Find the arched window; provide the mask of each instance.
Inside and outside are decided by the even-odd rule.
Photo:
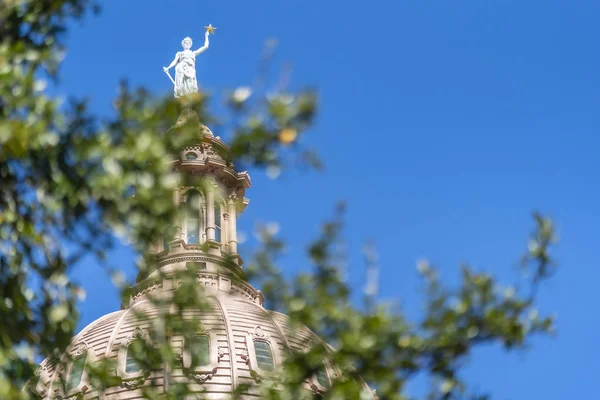
[[[127,353],[125,363],[125,372],[129,374],[140,372],[142,368],[136,358],[136,353],[139,354],[143,346],[143,344],[140,339],[137,339],[127,346]]]
[[[322,368],[321,368],[316,372],[315,376],[318,383],[321,387],[325,389],[329,389],[330,387],[330,380],[325,364],[323,364]]]
[[[193,152],[189,152],[185,154],[185,159],[191,161],[199,159],[197,153]]]
[[[221,242],[222,233],[221,222],[221,208],[219,204],[215,202],[214,209],[215,232],[215,241],[220,242]]]
[[[153,355],[146,354],[152,346],[149,336],[142,328],[136,327],[134,331],[123,341],[120,347],[118,357],[118,375],[122,378],[121,386],[131,389],[138,387],[144,384],[150,372],[146,363],[137,360],[146,360]]]
[[[194,335],[185,337],[183,345],[183,370],[189,377],[199,383],[203,383],[208,379],[212,379],[212,376],[217,372],[219,360],[224,356],[223,349],[218,344],[216,335],[211,329],[207,329],[201,322]]]
[[[72,361],[67,380],[67,390],[70,391],[76,389],[80,385],[82,380],[86,362],[87,357],[87,353],[77,357]]]
[[[279,350],[277,344],[265,330],[261,326],[257,326],[251,331],[249,331],[246,337],[246,344],[247,348],[242,352],[241,356],[246,362],[250,370],[250,374],[257,382],[272,375],[275,370],[280,358]]]
[[[200,244],[200,194],[197,190],[192,190],[188,192],[187,199],[187,213],[186,218],[187,240],[187,244]]]
[[[175,232],[175,228],[172,226],[168,226],[163,229],[163,250],[168,250],[169,248],[169,242],[173,240],[174,238]]]
[[[193,337],[190,342],[191,362],[191,367],[202,367],[206,366],[210,364],[210,338],[206,335],[202,335]]]
[[[327,391],[331,388],[331,378],[329,372],[328,363],[326,359],[321,359],[319,364],[311,366],[317,368],[314,374],[309,380],[309,384],[312,389],[315,393],[323,393]],[[305,344],[304,351],[309,352],[312,350],[314,343],[311,339]]]
[[[274,371],[274,363],[273,356],[270,344],[268,342],[260,340],[255,340],[254,343],[255,355],[257,363],[258,368],[264,371],[270,372]]]
[[[95,362],[95,356],[94,351],[90,348],[86,342],[83,341],[72,347],[69,353],[70,364],[66,367],[64,375],[60,374],[64,379],[63,383],[65,392],[60,394],[61,396],[70,398],[79,396],[79,394],[85,394],[89,389],[87,385],[88,383],[88,373],[86,369],[86,365]],[[58,392],[62,392],[61,388]]]

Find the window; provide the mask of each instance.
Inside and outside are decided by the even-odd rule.
[[[256,326],[252,331],[248,331],[246,338],[246,349],[240,354],[241,358],[245,361],[249,368],[251,377],[257,382],[270,376],[274,372],[280,358],[281,357],[277,343],[261,326]]]
[[[215,202],[214,209],[215,233],[215,239],[217,242],[221,242],[221,207],[217,204]]]
[[[191,350],[191,363],[192,367],[206,366],[210,364],[210,342],[208,336],[202,335],[204,336],[197,336],[192,338],[191,343],[190,352]]]
[[[127,349],[127,354],[125,364],[125,372],[129,374],[134,373],[141,371],[141,367],[135,357],[136,353],[140,354],[139,353],[142,347],[142,343],[138,340],[136,340],[129,345]]]
[[[207,379],[211,379],[217,373],[219,361],[224,355],[223,349],[218,344],[216,335],[212,330],[207,328],[201,323],[196,331],[195,335],[183,338],[183,351],[182,364],[184,373],[193,380],[199,383],[204,383]]]
[[[89,389],[86,383],[88,379],[86,368],[86,364],[95,362],[95,355],[87,343],[81,341],[70,349],[69,356],[70,363],[61,374],[64,385],[65,392],[60,394],[65,396],[72,397],[76,394],[82,393],[85,394]],[[62,392],[60,388],[58,392]],[[54,387],[53,391],[57,389]]]
[[[173,240],[175,234],[175,230],[173,226],[168,226],[163,229],[163,250],[165,250],[169,249],[169,242]]]
[[[200,238],[200,194],[197,190],[193,190],[188,193],[187,198],[187,214],[186,218],[187,236],[187,244],[199,244]]]
[[[72,390],[77,388],[81,383],[85,367],[86,359],[86,355],[76,357],[71,364],[71,368],[68,375],[67,386],[67,390]]]
[[[188,152],[187,154],[186,152],[185,159],[188,160],[196,160],[198,159],[198,155],[194,152]]]
[[[264,371],[268,371],[269,372],[274,371],[274,362],[270,344],[264,341],[258,340],[254,342],[255,354],[258,368]]]
[[[330,382],[325,365],[323,365],[323,367],[316,372],[316,378],[319,385],[326,389],[330,389]]]
[[[139,327],[136,327],[134,331],[123,341],[120,347],[118,357],[118,374],[122,379],[121,386],[131,389],[144,385],[147,378],[150,374],[150,366],[155,358],[155,354],[152,353],[148,354],[148,351],[152,352],[153,346],[147,333]]]

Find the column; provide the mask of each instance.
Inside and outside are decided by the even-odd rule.
[[[175,217],[173,222],[172,237],[168,238],[167,241],[183,239],[183,235],[182,226],[183,218],[181,208],[181,194],[179,188],[173,191],[173,202],[175,209]]]
[[[206,201],[203,201],[201,206],[200,215],[201,236],[200,240],[200,244],[203,244],[207,239],[207,209],[207,205]]]
[[[236,208],[235,199],[230,199],[228,204],[229,208],[229,219],[228,223],[229,229],[229,251],[233,254],[237,254],[237,240],[236,217]]]
[[[229,244],[228,246],[229,240],[229,215],[226,210],[223,212],[222,229],[222,235],[221,240],[223,244],[223,247],[224,251],[228,252]]]
[[[206,227],[207,233],[207,240],[211,241],[215,241],[215,231],[214,208],[214,194],[212,185],[210,184],[206,195],[207,199],[207,229]]]

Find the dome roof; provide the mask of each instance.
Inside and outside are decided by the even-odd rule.
[[[190,311],[185,317],[202,322],[200,334],[209,338],[210,358],[209,365],[192,372],[181,369],[173,371],[171,376],[174,381],[188,381],[191,390],[210,395],[210,399],[229,398],[238,384],[251,384],[260,380],[261,372],[260,364],[257,360],[257,342],[266,343],[271,350],[273,364],[277,365],[286,349],[304,350],[312,343],[320,339],[306,327],[290,327],[287,316],[277,312],[266,310],[262,305],[262,294],[245,283],[233,281],[227,276],[216,272],[200,272],[198,280],[205,288],[207,303],[211,306],[206,310]],[[141,288],[132,298],[131,306],[104,316],[89,324],[73,339],[71,352],[74,359],[85,354],[89,363],[108,358],[116,361],[119,366],[117,373],[122,380],[120,384],[100,393],[87,381],[85,372],[77,388],[63,394],[59,382],[61,375],[68,382],[70,371],[61,371],[49,357],[41,365],[41,378],[37,390],[44,398],[53,399],[57,396],[77,398],[83,394],[85,398],[97,398],[100,394],[104,400],[121,399],[136,399],[142,397],[141,387],[149,386],[159,387],[163,385],[164,371],[158,370],[146,375],[142,372],[130,374],[124,369],[127,345],[137,338],[143,338],[159,312],[148,296],[152,293],[174,290],[164,283]],[[181,352],[184,364],[186,359],[186,338],[173,337],[174,349]],[[307,382],[307,389],[318,390],[323,389],[315,377],[314,382]]]
[[[191,124],[198,133],[197,138],[182,148],[178,156],[170,161],[173,172],[179,175],[180,185],[173,193],[174,206],[180,211],[149,251],[157,263],[140,275],[123,309],[106,315],[91,323],[73,338],[68,354],[59,361],[51,356],[42,362],[35,390],[42,399],[78,400],[83,399],[116,400],[142,398],[142,388],[150,386],[157,388],[164,387],[174,381],[188,383],[189,389],[213,399],[229,398],[240,385],[246,384],[249,397],[257,398],[254,383],[259,382],[279,365],[286,350],[302,351],[322,341],[306,327],[291,327],[287,316],[265,309],[263,294],[245,281],[242,267],[243,261],[237,251],[237,218],[249,202],[244,193],[252,185],[247,171],[238,172],[227,158],[228,146],[203,125],[193,111],[184,110],[172,133],[185,124]],[[151,344],[150,334],[154,323],[162,321],[158,314],[168,312],[157,308],[154,298],[169,300],[181,282],[178,273],[183,271],[191,272],[196,283],[203,288],[208,307],[184,310],[184,319],[196,322],[198,329],[193,336],[170,336],[174,349],[181,357],[180,368],[167,372],[159,366],[148,372],[136,366],[135,359],[128,359],[129,346],[139,339]],[[116,361],[117,384],[105,389],[94,388],[87,376],[86,366],[103,360]],[[315,392],[325,391],[336,371],[324,362],[324,369],[306,382],[306,388]]]

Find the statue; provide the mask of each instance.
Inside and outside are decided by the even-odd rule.
[[[174,96],[177,98],[183,97],[192,93],[197,93],[198,89],[195,66],[195,56],[205,51],[209,46],[209,34],[214,32],[215,28],[210,24],[206,26],[205,41],[204,45],[193,52],[191,49],[193,43],[191,38],[187,37],[182,40],[183,51],[177,52],[171,64],[167,67],[162,68],[174,84]],[[175,66],[175,79],[172,78],[168,70]]]

